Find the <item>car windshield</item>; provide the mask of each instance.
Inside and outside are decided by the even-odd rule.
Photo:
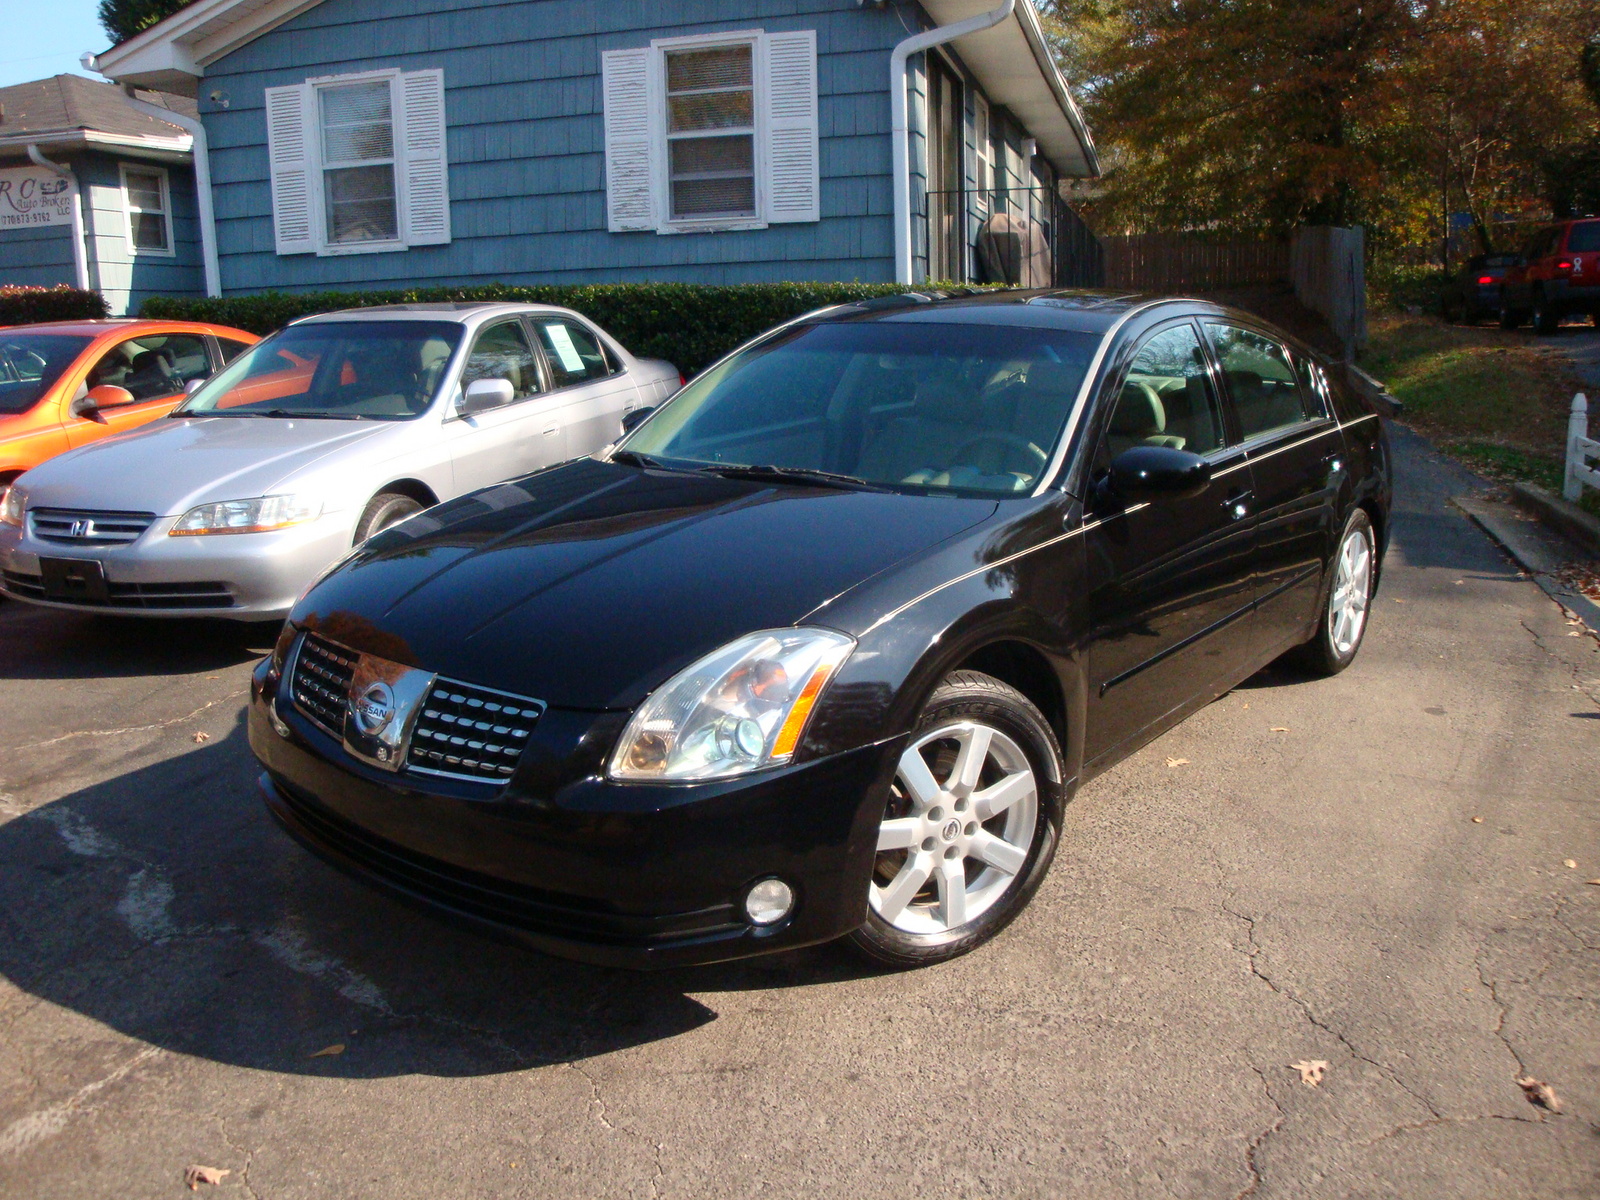
[[[669,466],[776,468],[787,472],[837,476],[905,490],[1011,495],[1033,490],[1047,466],[1101,336],[1052,329],[889,321],[808,324],[786,331],[719,364],[695,380],[622,443],[625,450]]]
[[[73,363],[93,339],[85,336],[38,334],[4,331],[0,335],[0,415],[15,415],[29,410]]]
[[[462,333],[461,324],[442,321],[335,321],[292,326],[246,350],[174,412],[172,416],[274,417],[402,420],[417,417],[429,407]]]
[[[1571,229],[1568,236],[1568,251],[1575,253],[1600,251],[1600,221],[1576,223]]]

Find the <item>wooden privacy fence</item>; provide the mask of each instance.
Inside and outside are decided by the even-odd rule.
[[[1193,292],[1287,281],[1289,277],[1289,243],[1272,240],[1219,241],[1176,232],[1103,237],[1106,286],[1155,292]]]
[[[1298,301],[1323,317],[1343,344],[1345,360],[1350,362],[1367,341],[1366,294],[1364,271],[1364,229],[1317,226],[1296,229],[1290,245],[1290,276]]]

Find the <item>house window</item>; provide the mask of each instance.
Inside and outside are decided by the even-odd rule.
[[[398,240],[399,233],[395,167],[395,147],[390,80],[383,79],[360,83],[318,88],[322,178],[324,199],[325,239],[329,245]]]
[[[666,118],[669,158],[670,210],[673,221],[721,217],[752,217],[756,214],[754,47],[750,44],[666,52],[665,56]]]
[[[122,165],[121,174],[127,219],[128,248],[136,254],[172,255],[173,249],[170,197],[167,172],[159,168],[133,167]]]
[[[977,202],[980,214],[986,214],[990,203],[990,194],[995,188],[990,106],[982,95],[975,95],[974,129]]]

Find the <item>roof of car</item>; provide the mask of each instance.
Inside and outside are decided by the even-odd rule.
[[[26,326],[13,326],[8,328],[27,328],[30,333],[68,334],[83,336],[100,336],[109,332],[135,327],[164,327],[194,325],[203,328],[220,328],[206,323],[201,323],[134,318],[109,318],[105,319],[89,319],[27,324]]]
[[[956,289],[905,293],[841,305],[815,314],[817,320],[845,321],[862,319],[903,322],[995,324],[1000,325],[1042,325],[1080,332],[1105,333],[1134,310],[1167,303],[1186,306],[1192,311],[1226,312],[1222,307],[1205,300],[1111,289],[1013,289],[995,290]]]
[[[404,303],[338,310],[316,314],[297,320],[294,324],[330,321],[389,320],[460,320],[498,310],[513,312],[548,311],[552,306],[515,302],[493,301],[455,301],[451,302]]]

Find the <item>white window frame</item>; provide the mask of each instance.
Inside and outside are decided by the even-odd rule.
[[[404,136],[402,99],[397,85],[402,73],[397,68],[341,75],[308,78],[305,82],[309,91],[308,137],[308,156],[315,182],[309,193],[317,255],[323,257],[403,251],[409,248],[404,236],[406,224],[404,165],[401,156],[401,143]],[[335,243],[328,240],[325,172],[330,169],[324,164],[321,95],[322,90],[381,80],[388,81],[390,93],[391,155],[395,197],[396,238],[354,243]]]
[[[658,200],[658,234],[767,229],[766,160],[770,141],[769,102],[770,83],[763,68],[763,29],[753,30],[652,40],[649,84],[651,135],[657,151],[653,156],[652,189]],[[720,216],[676,219],[671,215],[670,150],[666,88],[666,53],[740,45],[749,45],[752,61],[754,213],[746,217]]]
[[[176,254],[169,173],[166,167],[122,162],[118,166],[123,205],[126,243],[129,254],[141,257],[173,258]],[[127,177],[130,169],[137,173],[153,175],[159,178],[166,242],[166,249],[161,249],[136,246],[134,235],[134,212]]]
[[[992,194],[995,190],[996,176],[993,151],[993,116],[991,106],[982,92],[974,89],[974,119],[975,169],[978,213],[987,217],[991,206]]]

